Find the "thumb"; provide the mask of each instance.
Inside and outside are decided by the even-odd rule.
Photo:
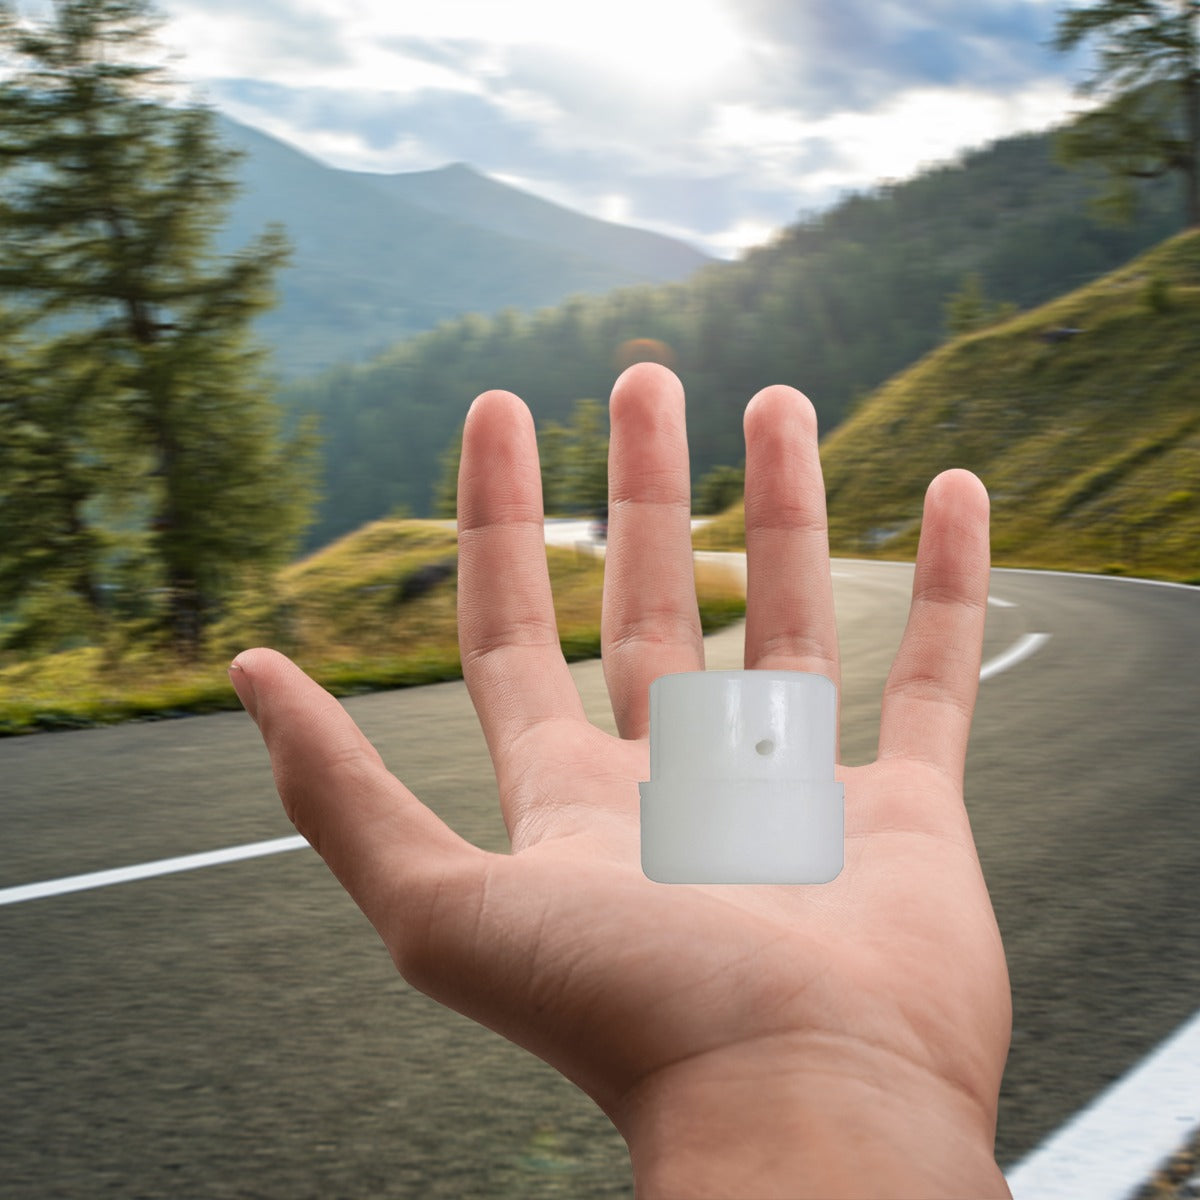
[[[422,939],[432,904],[448,871],[479,865],[484,853],[458,836],[396,779],[341,704],[288,659],[273,650],[258,648],[239,653],[229,670],[238,697],[258,726],[270,756],[276,786],[288,818],[317,851],[381,935],[395,957],[412,938]]]

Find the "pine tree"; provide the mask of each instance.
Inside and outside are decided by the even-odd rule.
[[[567,427],[555,420],[549,420],[542,423],[537,435],[544,513],[556,515],[567,511],[570,505],[568,456],[570,451],[571,434]]]
[[[608,499],[608,460],[609,438],[607,433],[608,415],[607,406],[597,399],[581,399],[576,401],[569,430],[569,440],[566,446],[562,497],[565,503],[579,513],[597,514],[605,509]]]
[[[584,399],[576,402],[571,421],[567,426],[552,420],[544,422],[536,433],[543,495],[543,511],[549,515],[598,513],[607,504],[607,470],[608,438],[605,432],[607,407],[597,400]],[[433,491],[432,512],[435,518],[454,518],[457,511],[457,484],[463,432],[461,427],[439,456],[441,473]]]
[[[435,486],[432,501],[432,513],[435,518],[452,519],[457,518],[457,495],[458,477],[461,455],[463,433],[465,426],[465,422],[459,428],[454,438],[443,450],[439,457],[441,474]]]
[[[1184,186],[1186,224],[1200,226],[1200,0],[1101,0],[1086,6],[1065,9],[1060,16],[1055,45],[1061,51],[1071,51],[1090,38],[1099,43],[1096,70],[1080,90],[1102,102],[1060,135],[1059,150],[1066,163],[1100,162],[1112,177],[1106,205],[1125,219],[1132,214],[1136,182],[1178,172]]]
[[[963,278],[959,291],[950,296],[944,306],[944,318],[947,331],[953,337],[980,330],[1009,319],[1016,314],[1016,305],[992,301],[986,297],[982,276],[977,272],[970,272]]]
[[[720,514],[744,497],[745,473],[745,460],[740,466],[718,465],[702,477],[697,484],[692,508],[695,514],[705,515]]]
[[[8,0],[0,0],[0,52],[14,69],[0,89],[0,300],[5,306],[11,359],[8,376],[0,375],[0,409],[17,416],[0,430],[0,453],[55,496],[22,547],[0,549],[0,598],[57,591],[74,608],[98,613],[116,575],[132,575],[159,600],[156,619],[182,651],[195,653],[224,602],[252,575],[260,579],[292,552],[310,509],[313,446],[307,433],[286,441],[264,376],[265,356],[250,335],[250,321],[273,302],[269,284],[288,253],[282,232],[271,229],[235,257],[218,259],[211,242],[233,193],[235,154],[218,144],[213,115],[203,107],[170,105],[164,72],[151,61],[157,17],[149,0],[57,0],[52,17],[38,25],[20,21]],[[0,514],[30,507],[29,494],[12,484],[0,487]]]
[[[103,606],[105,591],[98,566],[111,548],[108,537],[92,522],[90,510],[107,484],[116,478],[111,450],[102,436],[86,439],[88,429],[104,434],[105,396],[112,381],[105,378],[105,365],[89,361],[77,338],[63,335],[46,344],[32,346],[20,334],[25,321],[11,312],[0,315],[0,530],[0,612],[19,610],[20,620],[5,640],[18,645],[57,643],[91,624],[90,617]]]

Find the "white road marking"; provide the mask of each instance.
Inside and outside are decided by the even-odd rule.
[[[308,844],[303,837],[297,835],[139,864],[0,889],[0,906],[102,887],[300,849]],[[1011,668],[1037,651],[1049,638],[1048,634],[1025,634],[1007,651],[982,666],[980,676],[981,682]]]
[[[270,840],[95,872],[0,889],[0,906],[201,868],[300,849],[308,844],[302,836],[294,835]]]
[[[1096,1200],[1125,1200],[1200,1124],[1200,1096],[1194,1083],[1200,1075],[1200,1011],[1137,1066],[1103,1092],[1025,1158],[1004,1173],[1015,1200],[1074,1200],[1081,1195]],[[0,889],[0,906],[300,849],[308,844],[302,836],[287,837],[31,884]],[[994,677],[1027,659],[1049,640],[1049,633],[1024,634],[1013,646],[981,667],[980,681]],[[1005,569],[1010,573],[1055,575],[1180,588],[1186,585],[1116,576],[1092,576],[1063,572]],[[989,596],[989,605],[1014,608],[1013,603]],[[847,573],[833,571],[836,578],[853,578]],[[855,563],[875,560],[842,560]]]
[[[1026,633],[1002,654],[982,665],[980,672],[980,682],[985,681],[1009,669],[1033,655],[1049,640],[1051,635],[1044,633]]]
[[[1181,1147],[1200,1122],[1200,1091],[1195,1083],[1200,1076],[1200,1016],[1200,1011],[1125,1075],[1100,1094],[1005,1175],[1015,1200],[1125,1200],[1169,1157]]]
[[[1134,576],[1106,575],[1077,572],[1031,568],[1015,568],[993,567],[993,571],[1009,574],[1020,574],[1036,576],[1050,576],[1075,580],[1082,579],[1099,580],[1116,583],[1136,584],[1189,591],[1196,595],[1200,595],[1200,588],[1193,584],[1187,584],[1178,582],[1143,578]]]

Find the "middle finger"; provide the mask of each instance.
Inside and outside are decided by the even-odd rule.
[[[762,389],[749,403],[744,420],[746,446],[745,515],[747,561],[747,611],[744,660],[746,669],[784,669],[823,674],[840,689],[840,664],[829,555],[825,495],[817,445],[817,420],[812,404],[803,394],[789,387],[775,386]]]
[[[603,668],[617,726],[622,738],[640,738],[648,735],[650,682],[666,673],[704,670],[703,638],[697,605],[690,528],[690,480],[682,385],[673,373],[658,365],[644,363],[630,368],[618,380],[612,392],[609,468],[609,544],[606,554],[602,623]]]

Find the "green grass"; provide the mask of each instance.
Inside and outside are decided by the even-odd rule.
[[[1181,235],[1095,283],[989,330],[960,338],[939,349],[877,391],[821,444],[828,499],[831,548],[836,555],[909,559],[915,554],[925,487],[938,472],[962,466],[981,476],[992,497],[992,559],[1000,565],[1117,573],[1200,583],[1200,232]],[[740,503],[695,536],[697,548],[742,549],[744,512]],[[1066,341],[1046,342],[1043,331],[1067,327],[1084,331]]]
[[[227,677],[228,662],[239,650],[262,643],[286,652],[325,687],[339,695],[460,678],[462,673],[457,637],[455,572],[420,597],[402,600],[400,588],[411,573],[431,563],[457,561],[456,532],[434,521],[392,519],[372,523],[281,572],[269,594],[246,597],[213,632],[209,652],[201,663],[181,664],[149,649],[123,647],[119,655],[91,645],[0,667],[0,736],[236,708],[238,704]],[[599,656],[603,561],[570,549],[546,547],[563,656],[570,661]],[[695,570],[701,620],[706,633],[740,619],[745,609],[743,593],[719,567],[699,563]]]
[[[965,467],[980,475],[992,496],[992,559],[999,565],[1127,574],[1200,584],[1200,232],[1179,235],[1109,276],[1032,312],[943,346],[868,398],[821,446],[829,508],[831,549],[838,555],[908,559],[915,554],[925,487],[944,468]],[[84,647],[30,661],[0,664],[0,735],[236,707],[225,669],[233,653],[252,644],[270,644],[286,652],[335,694],[413,685],[461,676],[456,630],[456,583],[453,575],[420,599],[401,600],[399,588],[413,570],[456,557],[455,532],[429,520],[385,520],[370,524],[284,571],[267,594],[246,597],[214,632],[208,660],[183,666],[147,649]],[[553,546],[547,550],[561,643],[568,660],[598,655],[603,563]],[[742,617],[745,597],[716,567],[697,565],[697,588],[706,632]],[[693,536],[696,548],[744,549],[743,506],[739,503]],[[1084,331],[1069,340],[1047,343],[1042,332],[1066,326]]]

